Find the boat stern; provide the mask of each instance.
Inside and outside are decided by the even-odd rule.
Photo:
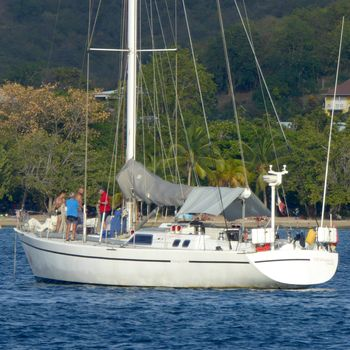
[[[304,287],[326,283],[335,275],[338,264],[338,253],[321,250],[273,250],[246,254],[251,264],[263,274],[269,278],[281,284],[298,287]]]

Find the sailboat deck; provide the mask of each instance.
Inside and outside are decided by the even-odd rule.
[[[243,252],[256,251],[250,242],[231,241],[230,243],[226,240],[221,240],[210,235],[177,234],[162,230],[158,228],[146,229],[137,232],[133,236],[125,235],[115,238],[107,237],[103,237],[101,241],[99,235],[87,235],[87,241],[83,244],[83,235],[79,233],[74,241],[65,241],[65,234],[52,232],[30,233],[38,238],[51,241],[55,241],[58,243],[66,243],[67,245],[108,246],[118,248],[149,249],[188,250],[205,250],[209,251],[212,250],[221,251],[233,250],[237,252]]]
[[[102,238],[102,242],[99,242],[99,236],[94,234],[95,235],[87,235],[87,241],[83,244],[91,244],[93,245],[102,243],[110,245],[122,245],[126,243],[125,239],[130,236],[123,236],[124,239],[108,238]],[[50,240],[63,241],[65,241],[65,234],[53,232],[46,232],[42,233],[32,233],[39,238],[46,238]],[[67,241],[67,243],[72,244],[79,244],[83,243],[83,234],[78,233],[77,235],[76,233],[76,238],[73,242],[72,240]]]

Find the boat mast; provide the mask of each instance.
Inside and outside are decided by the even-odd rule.
[[[127,67],[127,106],[126,110],[127,116],[126,153],[126,161],[133,159],[135,160],[136,146],[136,124],[137,102],[136,93],[137,95],[137,52],[167,52],[176,51],[176,48],[153,49],[137,49],[137,24],[138,0],[128,0],[128,26],[127,31],[128,39],[127,37],[128,46],[127,50],[128,54]],[[129,231],[135,227],[136,219],[136,203],[135,198],[128,198],[126,205],[128,213],[127,230]],[[126,51],[124,50],[115,50],[118,51]]]
[[[126,160],[135,159],[136,137],[136,91],[137,67],[136,63],[137,53],[137,0],[128,0],[128,49],[127,72],[127,137]]]
[[[137,68],[137,0],[128,0],[128,31],[127,29],[128,37],[128,49],[127,72],[127,129],[126,140],[127,144],[126,149],[126,160],[135,159],[136,141],[136,114],[137,110],[136,101]],[[128,213],[127,228],[129,232],[132,228],[135,221],[134,199],[130,198],[127,202],[127,209]]]

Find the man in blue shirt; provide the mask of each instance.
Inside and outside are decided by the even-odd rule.
[[[70,198],[66,201],[66,216],[67,220],[66,239],[68,242],[69,238],[69,234],[72,228],[72,241],[74,241],[75,240],[77,224],[78,220],[78,213],[79,203],[77,199],[75,199],[75,195],[73,192],[70,194]]]

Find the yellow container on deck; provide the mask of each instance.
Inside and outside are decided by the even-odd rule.
[[[316,234],[315,230],[311,228],[308,232],[305,240],[309,245],[313,245],[315,243],[316,239]]]

